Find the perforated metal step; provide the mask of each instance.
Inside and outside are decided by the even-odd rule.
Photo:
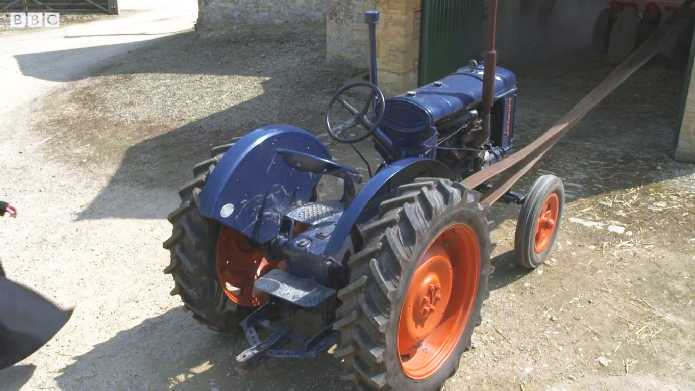
[[[309,203],[294,209],[287,213],[287,217],[295,221],[310,225],[313,225],[327,218],[342,212],[342,208],[339,202],[333,202],[329,203]]]

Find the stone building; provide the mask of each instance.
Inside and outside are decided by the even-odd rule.
[[[382,12],[382,19],[378,29],[380,67],[382,82],[387,90],[396,92],[415,87],[418,80],[418,62],[420,46],[419,20],[420,16],[421,0],[287,0],[283,1],[265,0],[199,0],[199,16],[197,28],[201,30],[219,29],[239,25],[325,22],[327,30],[327,61],[341,63],[358,68],[365,68],[368,63],[367,29],[363,15],[366,10],[378,7]]]
[[[266,0],[198,0],[199,6],[199,13],[196,27],[200,29],[218,29],[237,25],[274,24],[297,22],[321,22],[325,19],[326,11],[326,0],[284,0],[280,1]]]
[[[380,80],[386,93],[398,93],[415,88],[418,84],[431,81],[451,71],[471,58],[480,57],[482,49],[485,0],[213,0],[199,0],[199,17],[197,28],[203,30],[245,24],[326,23],[327,62],[340,63],[359,68],[367,68],[368,37],[363,15],[366,10],[377,8],[383,13],[378,29],[378,49]],[[573,23],[590,32],[597,14],[608,2],[600,0],[579,0],[563,3],[556,0],[523,0],[519,1],[500,1],[498,49],[504,62],[506,56],[535,56],[535,48],[527,46],[522,41],[535,34],[536,42],[552,41],[554,37],[543,29],[552,15],[552,7],[564,7],[569,18],[564,22]],[[689,52],[690,64],[684,83],[684,100],[675,103],[683,108],[678,128],[675,157],[682,160],[695,162],[695,78],[691,77],[694,49]],[[432,22],[432,14],[437,13],[439,19]]]

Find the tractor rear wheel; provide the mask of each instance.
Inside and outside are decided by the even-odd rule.
[[[520,212],[517,224],[515,239],[515,251],[518,265],[528,269],[534,269],[541,265],[548,257],[554,246],[559,230],[565,199],[564,185],[561,179],[553,175],[544,175],[537,179],[526,198]]]
[[[208,177],[231,144],[213,148],[213,158],[195,166],[194,171],[195,179],[181,189],[179,193],[181,200],[180,207],[169,215],[168,220],[173,224],[173,234],[164,244],[164,248],[170,251],[170,263],[163,272],[172,276],[176,285],[170,294],[180,296],[186,308],[193,313],[193,317],[213,330],[220,332],[231,332],[237,329],[238,323],[248,312],[248,308],[238,305],[230,299],[219,277],[219,263],[218,256],[220,252],[218,242],[235,236],[217,222],[207,219],[200,214],[198,206],[198,197],[204,186]]]
[[[487,221],[477,193],[447,179],[423,178],[399,188],[397,196],[381,203],[379,217],[357,229],[358,252],[349,259],[350,283],[337,294],[342,303],[338,310],[334,328],[341,333],[336,357],[341,359],[347,372],[345,377],[359,389],[400,390],[438,390],[455,372],[464,351],[470,348],[473,330],[480,324],[481,305],[488,295],[488,278],[491,273],[489,231]]]

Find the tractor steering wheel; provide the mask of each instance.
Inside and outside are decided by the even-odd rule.
[[[331,100],[326,115],[326,123],[327,129],[331,137],[342,143],[351,144],[359,142],[371,136],[376,129],[383,118],[385,113],[385,99],[383,91],[377,86],[368,82],[356,82],[347,85],[340,89]],[[359,109],[352,105],[346,98],[351,92],[353,96],[357,90],[362,90],[368,92],[360,97],[365,99],[366,103]],[[343,115],[347,114],[351,117],[342,120],[338,123],[334,122],[332,112],[337,102],[343,107]]]

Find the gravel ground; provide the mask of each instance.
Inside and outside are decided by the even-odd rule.
[[[208,148],[266,123],[291,123],[322,133],[322,112],[333,91],[357,72],[333,69],[324,65],[324,37],[320,25],[299,28],[251,30],[205,37],[185,34],[159,39],[151,46],[128,53],[90,77],[73,81],[15,116],[14,126],[3,128],[0,161],[13,179],[0,196],[15,200],[23,212],[18,221],[0,221],[6,246],[2,258],[9,273],[65,306],[77,306],[73,319],[49,345],[20,365],[0,373],[0,389],[80,389],[305,390],[345,389],[338,381],[338,365],[332,360],[297,362],[270,361],[251,373],[236,368],[233,357],[244,347],[240,340],[211,333],[194,322],[168,294],[173,284],[161,271],[169,260],[161,245],[171,229],[163,217],[176,206],[176,188],[188,180],[192,163],[206,159]],[[604,389],[637,390],[695,388],[695,232],[695,166],[676,163],[670,157],[684,69],[656,61],[633,78],[544,159],[537,173],[555,173],[565,179],[569,196],[558,247],[548,264],[529,275],[514,266],[511,251],[517,208],[503,205],[494,210],[496,251],[491,296],[484,309],[484,321],[474,337],[474,349],[464,356],[459,371],[445,389],[540,389],[563,390]],[[522,145],[562,114],[610,70],[583,51],[543,64],[516,64],[521,90],[517,131]],[[331,145],[338,159],[361,166],[346,147]],[[519,184],[519,191],[528,187],[532,174]]]

